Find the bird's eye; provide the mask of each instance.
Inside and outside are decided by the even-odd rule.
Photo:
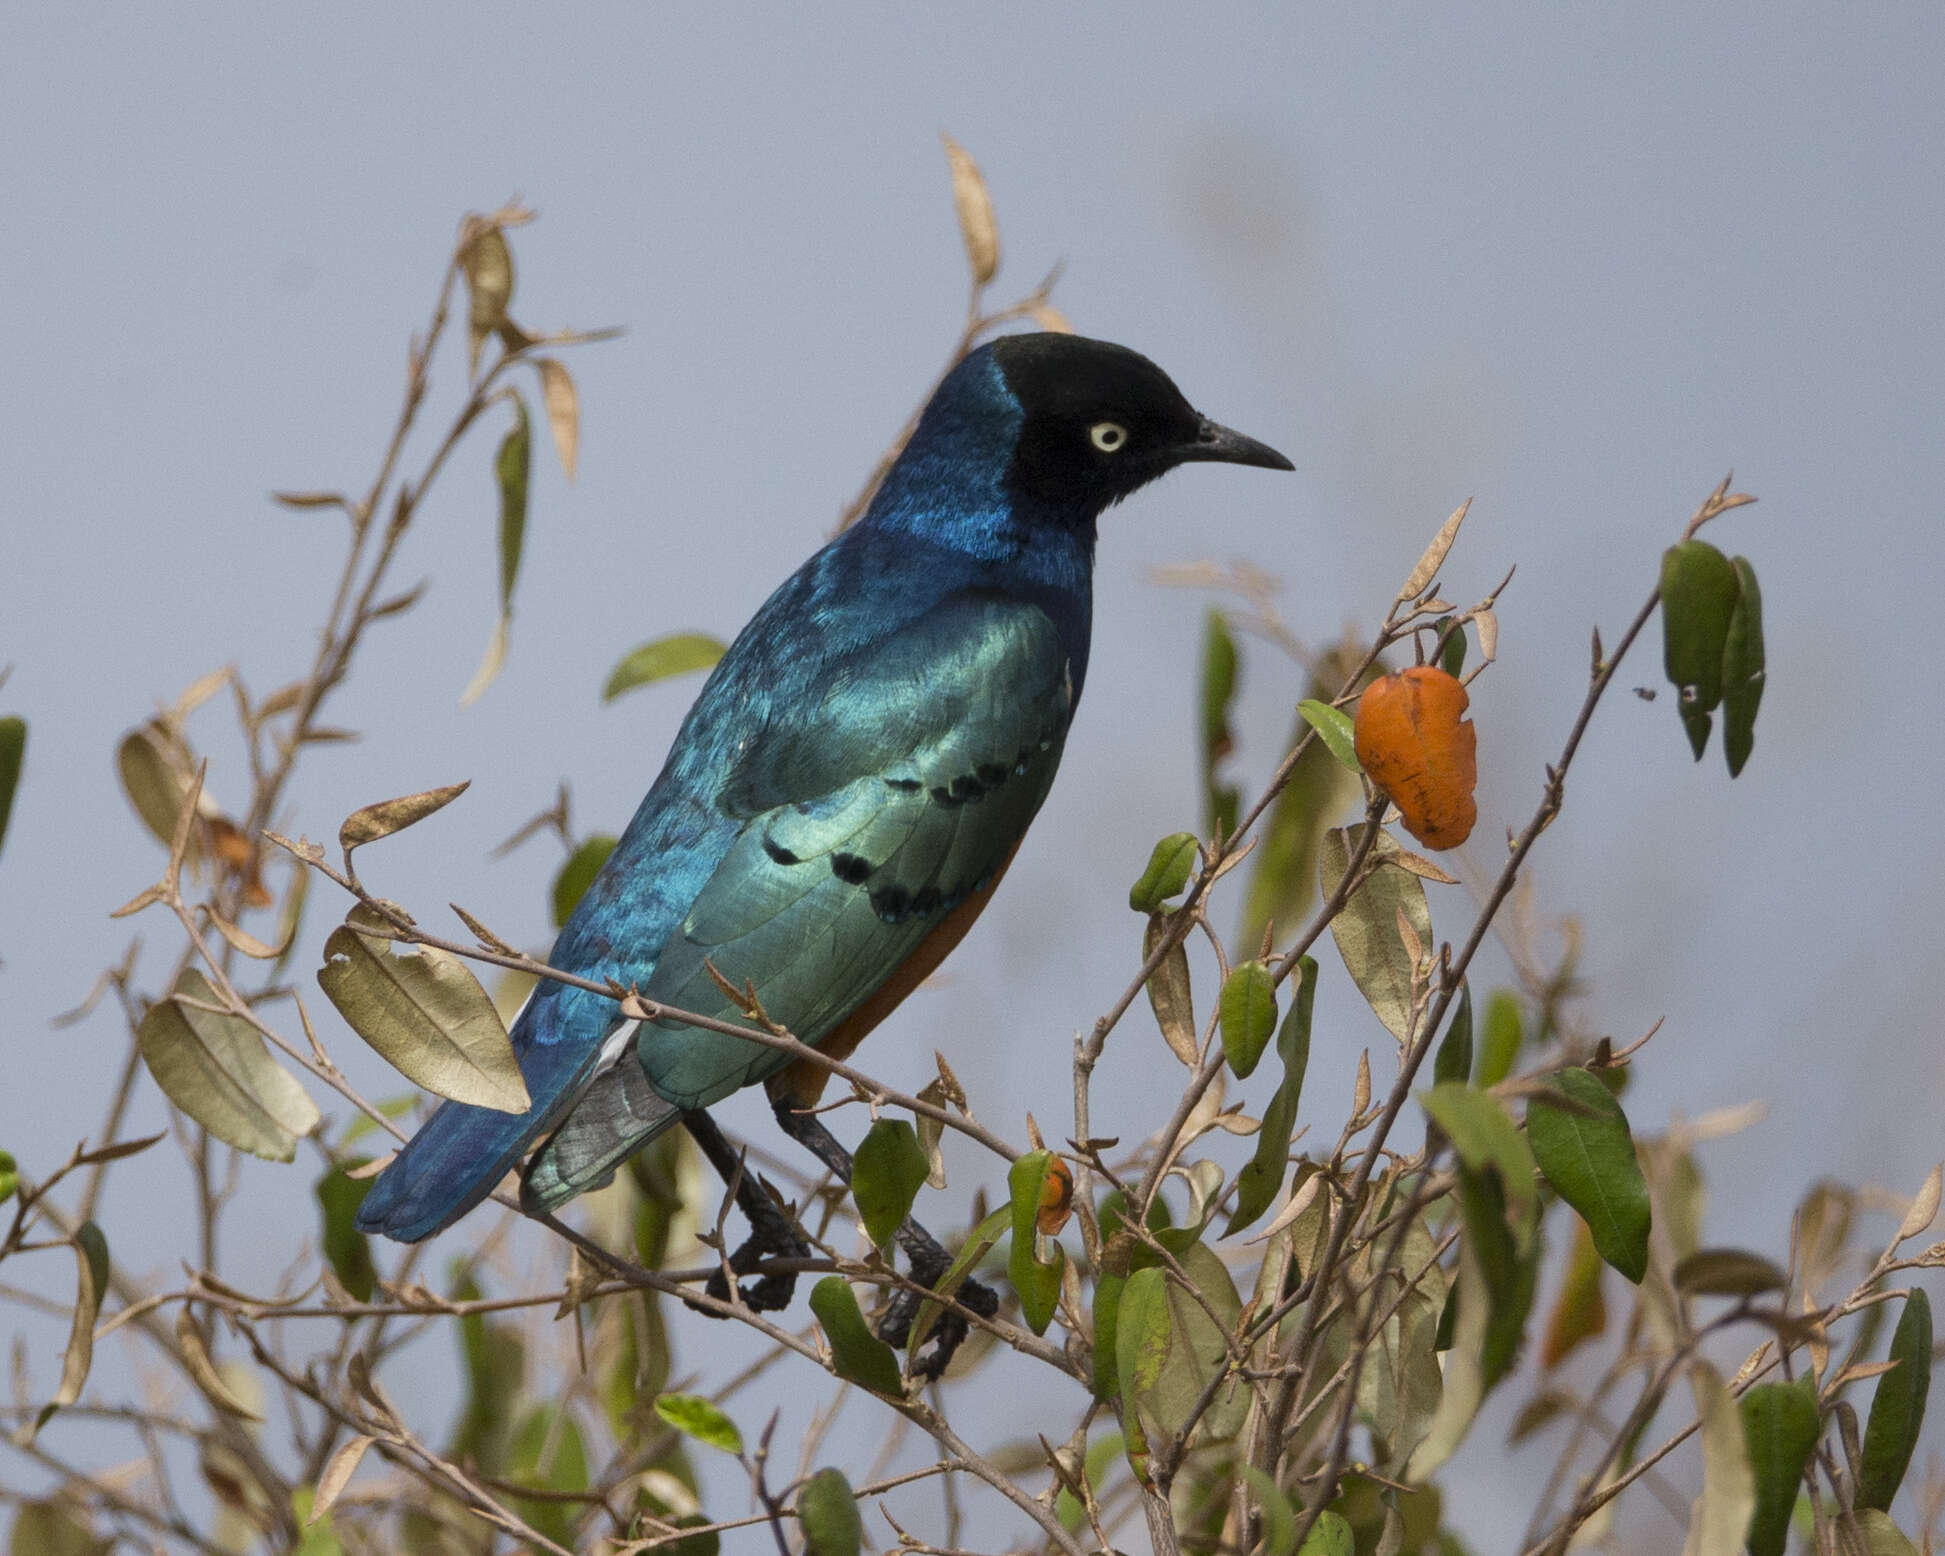
[[[1104,420],[1093,424],[1089,430],[1089,438],[1094,447],[1102,452],[1112,454],[1124,447],[1128,439],[1127,429],[1117,422]]]

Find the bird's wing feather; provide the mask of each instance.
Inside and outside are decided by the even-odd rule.
[[[743,747],[719,793],[718,808],[742,820],[738,831],[660,952],[644,996],[675,1008],[741,1023],[745,1014],[710,974],[711,966],[736,988],[750,987],[770,1017],[813,1045],[878,989],[955,908],[1003,869],[1052,783],[1072,707],[1072,685],[1057,630],[1036,606],[960,593],[897,632],[835,663],[812,691],[772,712],[760,736]],[[667,1021],[640,1028],[636,1074],[626,1063],[595,1076],[527,1167],[522,1196],[535,1208],[551,1208],[600,1183],[680,1109],[702,1107],[783,1067],[786,1054],[724,1034]]]
[[[738,1022],[743,1015],[709,971],[754,992],[767,1014],[813,1046],[886,981],[940,923],[1003,868],[1048,791],[1071,713],[1071,683],[1058,632],[1038,607],[989,595],[961,593],[866,654],[835,666],[820,695],[772,722],[722,788],[724,808],[745,818],[740,832],[663,950],[645,996],[680,1009]],[[666,1020],[643,1028],[637,1040],[642,1064],[659,1094],[684,1107],[702,1107],[782,1066],[778,1050]]]

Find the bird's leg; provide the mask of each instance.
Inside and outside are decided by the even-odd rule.
[[[751,1236],[728,1257],[729,1270],[740,1276],[756,1268],[765,1257],[808,1258],[812,1249],[788,1213],[771,1198],[707,1113],[699,1110],[683,1114],[683,1125],[726,1184],[735,1186],[735,1200],[751,1229]],[[794,1299],[795,1273],[766,1274],[751,1287],[741,1289],[742,1300],[754,1311],[780,1311]],[[726,1302],[731,1295],[721,1270],[711,1275],[706,1289],[710,1295]]]
[[[772,1098],[775,1115],[782,1130],[818,1158],[835,1176],[848,1185],[852,1179],[852,1157],[812,1111],[801,1111],[789,1097]],[[908,1216],[895,1233],[896,1240],[906,1252],[915,1283],[931,1288],[945,1276],[952,1264],[952,1255],[921,1225]],[[931,1353],[913,1368],[916,1375],[937,1378],[966,1334],[965,1318],[949,1310],[943,1312],[930,1333]],[[878,1328],[879,1337],[896,1348],[906,1345],[919,1303],[918,1294],[907,1287],[896,1291]],[[976,1313],[989,1318],[998,1311],[999,1297],[989,1288],[968,1277],[959,1287],[954,1300]]]

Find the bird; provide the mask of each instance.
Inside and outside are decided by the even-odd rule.
[[[1003,335],[965,354],[939,383],[862,517],[814,554],[759,608],[710,673],[632,821],[560,933],[547,960],[557,970],[639,991],[655,1007],[740,1023],[751,991],[769,1018],[824,1054],[843,1060],[942,961],[989,903],[1051,786],[1088,672],[1097,521],[1107,509],[1180,464],[1211,461],[1289,471],[1285,456],[1200,414],[1154,362],[1125,346],[1049,331]],[[658,1134],[750,1084],[765,1083],[780,1122],[836,1168],[850,1162],[812,1112],[828,1072],[774,1048],[674,1019],[626,1020],[616,998],[543,979],[510,1029],[532,1105],[522,1114],[445,1101],[375,1179],[355,1218],[360,1229],[412,1243],[444,1230],[486,1198],[523,1159],[522,1205],[544,1214],[600,1183]]]

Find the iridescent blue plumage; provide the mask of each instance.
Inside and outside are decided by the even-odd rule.
[[[554,945],[552,965],[597,981],[613,978],[674,1009],[737,1019],[707,968],[755,987],[768,1012],[804,1041],[846,1051],[961,934],[1006,866],[1050,786],[1087,669],[1095,522],[1104,507],[1176,464],[1197,458],[1286,466],[1279,455],[1199,418],[1156,367],[1122,348],[1060,336],[1013,336],[970,355],[942,383],[863,519],[812,557],[761,606],[710,676],[622,839]],[[547,1209],[595,1183],[677,1117],[779,1070],[775,1049],[675,1022],[626,1029],[612,999],[544,982],[512,1029],[534,1108],[519,1116],[446,1102],[376,1181],[358,1216],[361,1227],[411,1241],[441,1229],[483,1199],[534,1144],[553,1133],[527,1170],[526,1202]]]

